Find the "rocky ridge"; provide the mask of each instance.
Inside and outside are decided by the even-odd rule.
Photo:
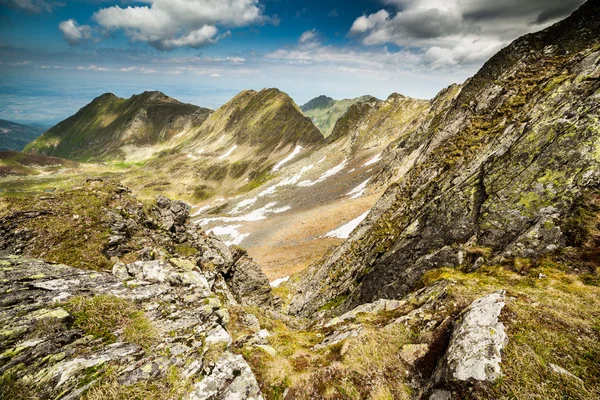
[[[400,297],[412,290],[426,271],[442,266],[475,269],[486,263],[518,263],[521,258],[533,260],[570,244],[569,217],[573,207],[585,193],[598,189],[597,123],[599,82],[598,45],[600,22],[597,2],[588,2],[567,19],[539,33],[528,35],[516,41],[490,60],[477,75],[461,87],[451,88],[442,93],[442,111],[432,116],[410,136],[398,142],[395,151],[396,178],[365,220],[342,246],[308,271],[296,286],[298,291],[290,306],[290,312],[309,316],[335,298],[344,299],[336,312],[342,312],[358,304],[382,298]]]
[[[71,192],[52,198],[53,206],[69,200],[88,200],[76,210],[66,203],[70,218],[84,223],[66,227],[90,242],[98,240],[105,245],[85,248],[87,260],[99,260],[98,264],[80,263],[78,268],[27,257],[34,254],[59,261],[77,259],[80,255],[42,252],[55,233],[64,241],[63,233],[42,231],[57,220],[48,219],[65,217],[59,207],[49,207],[48,199],[40,198],[3,210],[1,241],[4,255],[0,261],[0,298],[3,341],[0,347],[0,374],[2,378],[2,398],[16,398],[33,393],[41,398],[78,398],[85,392],[90,397],[108,395],[112,385],[124,385],[134,390],[152,390],[151,381],[163,382],[174,393],[171,398],[209,399],[231,397],[249,399],[262,399],[254,376],[242,357],[231,352],[232,338],[228,332],[230,320],[228,307],[248,305],[269,309],[277,306],[266,277],[244,251],[229,248],[216,238],[205,234],[190,224],[187,204],[159,197],[154,206],[144,209],[126,189],[115,182],[90,178],[78,189],[80,197]],[[88,236],[92,226],[103,226],[106,233],[98,238]],[[89,200],[103,196],[111,200],[105,209]],[[183,384],[168,383],[174,373]],[[108,322],[113,312],[120,316]],[[263,342],[262,336],[253,340],[258,344]],[[47,235],[42,243],[38,234]],[[104,219],[96,220],[98,211]]]

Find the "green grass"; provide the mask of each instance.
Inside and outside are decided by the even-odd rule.
[[[74,317],[73,326],[80,329],[86,334],[92,335],[113,342],[119,339],[148,348],[157,340],[157,332],[143,312],[138,310],[135,304],[129,300],[109,295],[97,295],[92,297],[76,296],[64,304],[65,309]],[[118,339],[114,332],[118,330],[123,330]]]
[[[140,381],[132,385],[123,385],[118,382],[116,372],[111,370],[102,378],[99,384],[91,387],[83,397],[86,400],[179,400],[185,397],[191,389],[192,381],[183,377],[181,371],[175,366],[171,366],[168,370],[165,376],[149,381],[148,380]]]

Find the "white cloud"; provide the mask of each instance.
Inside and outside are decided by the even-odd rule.
[[[351,27],[350,32],[354,34],[363,33],[373,28],[389,18],[389,13],[385,10],[381,10],[376,13],[372,14],[368,16],[362,16],[356,19]]]
[[[165,39],[160,42],[161,49],[172,49],[178,47],[183,47],[188,46],[194,48],[199,48],[216,42],[215,36],[218,32],[216,26],[206,25],[198,29],[190,32],[182,36],[171,39]]]
[[[383,0],[396,9],[395,14],[390,14],[385,9],[373,14],[360,16],[354,22],[349,32],[350,36],[358,37],[364,45],[372,46],[390,44],[419,51],[423,56],[423,61],[435,68],[469,64],[479,64],[516,38],[524,34],[542,29],[559,19],[566,16],[584,2],[584,0],[507,0],[500,2],[496,0]]]
[[[119,69],[119,71],[124,72],[137,72],[145,74],[150,74],[157,73],[158,71],[154,69],[150,68],[134,66],[130,66],[132,67],[123,68]]]
[[[79,66],[78,65],[77,70],[85,70],[99,72],[103,72],[110,71],[110,69],[101,67],[98,67],[94,65],[91,65],[87,67]]]
[[[38,0],[0,0],[0,5],[4,6],[5,5],[11,7],[18,8],[28,12],[33,13],[52,12],[53,8],[57,7],[64,6],[64,4],[56,1]]]
[[[317,33],[316,29],[311,29],[313,30],[306,31],[300,36],[299,41],[300,43],[304,43],[312,41],[317,38]]]
[[[163,50],[186,46],[197,48],[216,42],[220,38],[231,35],[229,31],[218,37],[217,25],[224,26],[239,27],[268,22],[269,18],[263,14],[263,9],[257,0],[148,0],[151,6],[138,6],[123,8],[116,6],[105,8],[98,11],[93,15],[93,19],[104,28],[111,30],[123,29],[128,36],[133,40],[146,42],[158,49]]]
[[[227,56],[226,61],[228,61],[235,64],[242,63],[246,62],[245,61],[245,58],[239,57],[228,57]]]
[[[21,67],[22,66],[27,66],[32,64],[32,62],[27,60],[28,61],[14,62],[0,62],[0,64],[4,64],[4,65]]]
[[[215,78],[221,77],[220,76],[220,74],[216,73],[212,73],[210,76],[210,77]]]
[[[65,40],[69,45],[74,46],[80,45],[87,42],[92,39],[92,28],[88,25],[78,25],[76,21],[72,19],[68,19],[70,20],[63,21],[59,23],[59,28],[62,33]]]

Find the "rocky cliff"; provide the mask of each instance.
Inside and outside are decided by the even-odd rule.
[[[1,398],[78,398],[84,394],[91,399],[109,398],[117,386],[126,385],[126,393],[145,398],[172,398],[208,399],[232,397],[250,399],[262,398],[254,375],[242,357],[231,352],[232,339],[229,333],[230,307],[251,306],[274,310],[278,303],[272,294],[268,281],[257,265],[241,250],[230,249],[215,237],[206,234],[190,224],[187,205],[161,197],[151,203],[141,203],[124,187],[113,181],[89,179],[73,191],[25,199],[3,199],[0,220],[0,294],[2,328],[0,350]],[[239,309],[237,318],[252,318]],[[263,339],[256,337],[253,342],[260,343]]]
[[[294,313],[309,315],[329,303],[338,305],[338,313],[352,306],[381,298],[398,298],[413,289],[426,271],[443,265],[472,271],[484,264],[517,264],[523,260],[530,262],[572,244],[573,228],[572,218],[584,194],[598,190],[600,174],[598,151],[598,91],[600,87],[600,15],[598,2],[588,2],[569,18],[541,32],[520,38],[495,56],[461,88],[451,88],[443,93],[441,109],[410,136],[394,144],[395,160],[390,163],[396,178],[365,220],[342,246],[307,272],[297,285],[297,293],[289,308]]]

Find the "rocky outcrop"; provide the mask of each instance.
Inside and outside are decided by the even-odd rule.
[[[597,149],[600,142],[598,119],[600,78],[600,16],[598,2],[588,2],[569,18],[543,31],[519,39],[491,59],[477,75],[455,90],[446,91],[441,98],[444,107],[425,121],[423,125],[394,145],[397,158],[388,169],[395,180],[367,217],[343,245],[305,273],[296,286],[297,292],[288,309],[295,314],[310,315],[335,299],[345,299],[334,312],[341,313],[357,305],[383,298],[399,298],[412,290],[426,271],[445,266],[473,270],[486,263],[512,264],[524,258],[533,260],[569,245],[573,208],[586,192],[596,190],[600,185],[600,160]]]
[[[90,178],[83,185],[72,190],[54,195],[15,199],[8,199],[7,207],[0,216],[0,252],[6,255],[19,254],[92,270],[111,270],[115,264],[128,264],[128,273],[138,269],[137,264],[129,261],[155,261],[159,264],[170,260],[185,269],[199,267],[210,281],[227,288],[233,300],[243,304],[270,306],[277,305],[266,277],[259,267],[247,256],[234,256],[232,250],[216,237],[205,233],[189,221],[189,205],[179,201],[174,201],[159,195],[154,202],[143,204],[129,190],[116,181]]]
[[[227,332],[228,313],[209,281],[197,266],[177,261],[139,261],[128,265],[116,264],[113,273],[86,271],[59,264],[49,264],[39,260],[12,256],[0,259],[0,298],[1,308],[0,374],[4,393],[9,396],[20,386],[21,393],[33,393],[38,398],[64,398],[75,399],[90,389],[101,390],[112,376],[122,386],[138,385],[163,379],[169,371],[178,370],[179,379],[189,382],[187,389],[189,399],[262,399],[257,382],[245,361],[226,350],[231,344],[231,338]],[[148,319],[144,331],[153,331],[149,344],[141,342],[133,343],[127,329],[137,329],[139,338],[141,328],[128,326],[109,332],[113,339],[89,333],[69,301],[75,298],[95,298],[128,299]],[[101,317],[94,328],[101,328]]]
[[[501,377],[501,353],[508,340],[503,324],[499,320],[500,313],[505,304],[504,293],[498,291],[475,301],[461,313],[455,326],[449,346],[445,356],[440,365],[435,377],[436,383],[449,385],[456,383],[492,382]]]

